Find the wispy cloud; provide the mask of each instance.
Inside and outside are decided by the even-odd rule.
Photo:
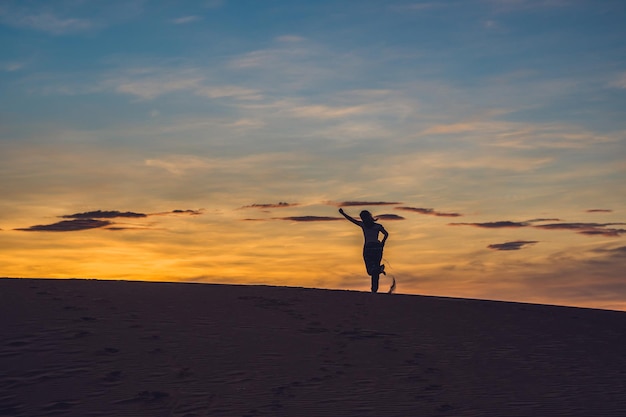
[[[12,61],[8,62],[0,62],[0,68],[2,71],[9,72],[13,72],[18,71],[25,67],[26,64],[22,62]]]
[[[397,7],[400,10],[408,10],[419,11],[437,8],[446,6],[446,4],[441,2],[414,2],[405,5]]]
[[[537,228],[551,230],[570,230],[585,235],[594,236],[599,235],[607,237],[618,237],[621,235],[626,233],[626,229],[616,228],[609,228],[606,226],[622,225],[626,225],[626,223],[620,223],[563,223],[539,225],[533,226]]]
[[[570,6],[573,2],[565,0],[483,0],[481,1],[491,7],[491,9],[497,12],[506,13],[536,9],[559,8]]]
[[[113,219],[117,218],[138,219],[154,216],[175,214],[196,215],[202,214],[202,210],[185,210],[177,209],[167,212],[155,213],[149,214],[133,212],[128,211],[124,212],[115,210],[111,211],[98,210],[59,216],[60,218],[71,219],[45,225],[37,225],[24,228],[20,228],[14,229],[20,231],[62,232],[79,231],[100,228],[115,231],[134,229],[145,229],[146,227],[136,225],[130,226],[119,226],[118,224],[108,220],[99,220],[102,219]]]
[[[439,217],[459,217],[463,215],[459,213],[449,213],[436,211],[431,208],[422,208],[402,206],[400,207],[395,207],[395,209],[400,210],[419,213],[422,214],[431,215]]]
[[[626,89],[626,72],[625,72],[614,77],[613,81],[611,81],[609,85],[620,89]]]
[[[248,176],[253,175],[256,170],[263,169],[266,171],[286,169],[294,165],[298,165],[303,158],[301,154],[286,152],[269,152],[264,154],[245,155],[237,157],[212,158],[189,155],[172,155],[166,156],[156,159],[148,159],[143,162],[147,166],[163,169],[175,176],[181,176],[199,172],[212,172],[222,174],[239,175]]]
[[[83,1],[63,0],[50,2],[42,1],[3,0],[0,4],[0,22],[13,27],[43,32],[53,35],[68,35],[102,29],[116,23],[125,22],[136,18],[144,13],[145,0],[106,1],[88,2]]]
[[[626,246],[620,246],[622,247],[612,248],[599,248],[594,250],[594,252],[607,254],[611,257],[616,258],[626,258]]]
[[[108,80],[106,83],[112,85],[115,91],[119,93],[129,94],[145,100],[150,100],[162,95],[179,91],[192,91],[202,87],[203,77],[197,76],[190,74],[186,75],[174,73],[163,73],[155,74],[153,70],[149,70],[144,73],[126,77]]]
[[[521,222],[509,221],[484,222],[472,223],[449,223],[449,225],[456,226],[471,226],[490,229],[507,228],[514,228],[531,227],[546,230],[567,230],[576,232],[580,234],[592,236],[618,237],[626,233],[626,229],[608,227],[608,226],[625,225],[626,223],[619,222],[613,223],[554,223],[535,225],[531,223],[555,219],[535,219],[528,221]]]
[[[497,221],[495,222],[469,223],[451,223],[448,225],[459,226],[459,225],[472,226],[482,228],[494,229],[501,228],[516,228],[525,227],[529,225],[527,222],[503,221]]]
[[[378,214],[374,217],[379,220],[388,220],[392,221],[401,220],[405,220],[405,218],[401,216],[394,214]]]
[[[148,159],[144,162],[146,166],[160,168],[165,170],[174,175],[181,175],[190,170],[209,168],[215,166],[209,160],[193,156],[181,155],[176,155],[165,158],[155,159]]]
[[[361,206],[380,206],[393,205],[402,204],[399,202],[375,201],[356,201],[352,201],[334,202],[329,202],[328,204],[340,207]]]
[[[259,100],[263,98],[263,94],[260,90],[231,85],[213,86],[207,85],[194,90],[194,94],[200,96],[211,98],[231,98],[243,100]]]
[[[304,105],[292,108],[289,110],[292,115],[296,117],[327,119],[341,118],[354,115],[361,114],[367,112],[367,106],[335,106],[335,107],[324,105]]]
[[[163,66],[161,67],[140,67],[123,69],[104,76],[101,80],[97,82],[99,90],[105,91],[110,90],[120,94],[127,94],[143,100],[153,100],[161,96],[174,93],[187,93],[193,95],[212,99],[227,98],[250,101],[263,99],[263,93],[257,89],[221,82],[212,82],[206,74],[207,69],[193,67],[177,66]]]
[[[306,215],[302,216],[290,216],[284,217],[262,218],[246,218],[241,220],[246,221],[272,221],[277,220],[281,221],[304,222],[323,222],[343,220],[343,218],[326,216],[321,216]]]
[[[282,208],[286,208],[298,206],[300,205],[297,203],[278,202],[280,203],[255,203],[253,204],[240,207],[240,209],[246,209],[250,208],[261,209]]]
[[[224,66],[226,70],[237,71],[240,76],[244,75],[255,82],[268,86],[274,91],[292,97],[303,89],[316,88],[322,88],[317,91],[327,91],[328,82],[335,83],[339,80],[346,81],[353,79],[355,73],[362,72],[364,67],[362,59],[356,54],[345,53],[328,45],[324,45],[302,37],[287,34],[277,37],[267,48],[254,50],[232,57]]]
[[[128,218],[138,218],[147,217],[147,215],[142,213],[127,212],[113,211],[106,211],[99,210],[95,211],[60,216],[63,218],[86,219],[114,218],[121,218],[119,217]]]
[[[611,213],[614,211],[610,209],[589,209],[585,211],[588,213]]]
[[[95,22],[89,19],[70,17],[63,17],[49,11],[38,12],[25,10],[9,10],[0,8],[0,19],[4,24],[19,28],[30,29],[49,33],[55,35],[59,35],[84,31],[92,29],[96,26]]]
[[[532,124],[507,121],[495,119],[496,115],[490,114],[477,120],[470,120],[459,122],[433,124],[420,132],[418,136],[428,136],[437,135],[463,138],[463,140],[502,148],[517,149],[574,149],[587,147],[602,143],[619,142],[623,136],[619,133],[609,133],[601,134],[585,129],[580,126],[554,123],[538,123]]]
[[[279,217],[273,219],[280,220],[290,221],[297,222],[322,222],[342,220],[344,218],[325,216],[318,216],[306,215],[304,216],[299,216]]]
[[[283,36],[278,36],[275,41],[287,43],[292,43],[301,42],[305,41],[305,38],[295,35],[281,35]]]
[[[26,228],[20,228],[14,229],[21,231],[57,232],[64,232],[79,231],[105,227],[114,223],[105,220],[87,219],[76,219],[74,220],[68,220],[46,225],[37,225]]]
[[[202,20],[202,16],[192,15],[188,15],[190,16],[185,16],[173,19],[172,18],[172,23],[178,25],[191,23],[197,21]]]
[[[497,244],[492,244],[488,246],[488,248],[500,251],[504,251],[519,250],[529,245],[532,245],[538,243],[538,241],[513,241]]]
[[[185,209],[176,209],[171,211],[172,214],[183,214],[194,215],[199,215],[203,214],[203,210]]]

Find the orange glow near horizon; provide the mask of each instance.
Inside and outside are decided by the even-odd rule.
[[[251,212],[232,215],[162,216],[157,221],[148,219],[119,219],[129,228],[124,230],[93,229],[74,232],[40,232],[12,230],[1,233],[5,249],[0,256],[4,276],[30,278],[71,278],[276,285],[369,291],[369,282],[361,258],[361,230],[347,221],[298,221],[276,220],[275,209],[272,213]],[[382,221],[390,234],[384,257],[388,273],[396,278],[398,293],[447,296],[572,305],[626,310],[626,304],[608,300],[575,300],[555,293],[544,295],[532,286],[541,284],[570,292],[585,283],[584,271],[572,271],[571,282],[562,282],[550,268],[560,269],[562,265],[551,265],[538,256],[534,261],[530,250],[497,252],[486,248],[489,242],[497,241],[493,231],[470,227],[449,226],[450,218],[431,216],[412,217],[406,214],[406,220]],[[543,231],[553,240],[549,244],[559,248],[558,239],[567,240],[571,246],[572,236]],[[520,240],[538,236],[535,230],[517,230],[514,235]],[[385,291],[392,280],[381,275],[381,292]],[[576,238],[583,252],[588,237]],[[323,210],[329,216],[335,216],[335,208],[327,207]],[[259,222],[242,220],[261,213]],[[454,230],[454,235],[442,233]],[[551,278],[558,282],[549,284]]]

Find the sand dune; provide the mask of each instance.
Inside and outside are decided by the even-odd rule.
[[[472,300],[279,287],[71,280],[0,279],[0,416],[30,417],[41,416],[229,416],[626,416],[626,312]]]

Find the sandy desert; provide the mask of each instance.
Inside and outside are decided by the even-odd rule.
[[[283,287],[86,280],[14,279],[0,279],[0,415],[16,417],[59,416],[175,416],[179,417],[222,416],[566,416],[594,417],[626,415],[626,312],[439,297]]]

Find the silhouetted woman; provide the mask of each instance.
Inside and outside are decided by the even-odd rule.
[[[384,245],[389,235],[382,225],[376,222],[369,211],[365,210],[360,212],[360,221],[345,213],[341,207],[339,211],[344,217],[353,223],[362,228],[364,239],[363,257],[368,275],[371,277],[371,291],[376,294],[379,284],[379,277],[380,273],[385,274],[384,267],[381,263]],[[379,241],[379,234],[383,235],[382,241]]]

